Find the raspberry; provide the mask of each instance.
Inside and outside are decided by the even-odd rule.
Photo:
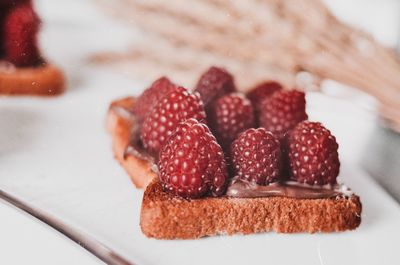
[[[281,156],[280,141],[270,132],[263,128],[256,129],[252,128],[244,132],[232,143],[231,150],[231,157],[235,174],[244,180],[255,182],[260,185],[264,185],[278,181],[280,177],[281,161]]]
[[[232,75],[225,70],[224,69],[213,66],[206,71],[200,78],[194,91],[198,91],[205,106],[206,106],[211,102],[221,96],[228,93],[233,92],[236,90],[233,79]]]
[[[9,7],[7,2],[3,2],[0,0],[0,60],[3,59],[4,55],[4,32],[3,34],[4,28],[4,21],[10,7]]]
[[[163,148],[160,153],[158,166],[160,179],[165,190],[185,198],[198,198],[210,194],[214,196],[220,196],[224,194],[227,182],[228,175],[223,153],[215,138],[205,124],[201,123],[194,119],[190,119],[178,125],[175,131]]]
[[[206,116],[202,102],[197,94],[192,94],[182,87],[175,87],[173,90],[157,103],[149,114],[144,120],[141,130],[141,138],[144,148],[152,155],[157,156],[163,145],[175,130],[177,125],[181,122],[190,118],[194,118],[201,122],[205,121]]]
[[[34,66],[40,63],[41,61],[40,53],[37,46],[37,35],[40,25],[40,21],[37,15],[34,11],[31,4],[29,3],[19,5],[11,9],[4,21],[4,45],[5,59],[19,67],[30,66]]]
[[[241,94],[237,93],[233,93],[226,95],[219,98],[212,103],[207,113],[210,126],[219,143],[220,143],[224,150],[227,150],[232,142],[239,134],[247,129],[255,126],[253,108],[250,101]]]
[[[302,183],[322,185],[327,184],[335,184],[339,172],[340,164],[338,156],[338,145],[334,136],[321,123],[305,121],[298,124],[288,135],[287,140],[288,158],[290,175],[291,179],[295,180]]]
[[[150,87],[145,90],[137,99],[132,111],[135,114],[139,121],[142,121],[148,113],[150,113],[152,109],[157,103],[161,99],[174,89],[176,85],[172,83],[169,79],[165,77],[161,77],[152,83]]]
[[[0,0],[0,6],[16,6],[23,3],[30,3],[33,1],[31,0]]]
[[[305,110],[306,105],[305,96],[303,92],[295,90],[290,91],[279,91],[275,93],[269,98],[264,99],[261,103],[262,110],[260,113],[260,126],[265,128],[275,134],[279,139],[283,139],[285,133],[294,127],[300,122],[309,118]]]
[[[251,101],[255,111],[256,117],[258,117],[262,109],[261,108],[261,103],[265,98],[269,97],[274,93],[282,89],[282,85],[280,83],[273,81],[266,81],[264,82],[259,84],[246,93],[247,98]]]
[[[7,15],[10,11],[11,9],[15,7],[15,4],[11,1],[4,0],[0,0],[0,57],[1,55],[0,60],[1,60],[4,54],[3,48],[4,42],[4,34],[3,32],[5,27],[4,26],[4,22]]]

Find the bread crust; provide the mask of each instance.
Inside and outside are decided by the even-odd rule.
[[[153,178],[157,177],[157,175],[152,168],[152,163],[144,159],[139,158],[131,154],[126,154],[126,149],[130,142],[131,136],[131,130],[134,120],[127,118],[123,111],[126,111],[132,108],[135,102],[135,97],[127,97],[122,99],[112,102],[108,111],[107,124],[107,128],[112,137],[112,148],[115,157],[128,174],[134,184],[138,188],[145,188],[150,183]]]
[[[143,198],[140,223],[142,231],[146,236],[161,239],[194,239],[202,237],[223,234],[231,235],[236,233],[247,234],[274,231],[280,233],[297,233],[336,232],[356,229],[361,221],[361,213],[362,207],[358,196],[343,197],[323,199],[298,199],[282,197],[246,198],[231,198],[225,197],[188,200],[177,197],[163,191],[160,183],[156,178],[148,185]]]
[[[4,70],[0,70],[0,95],[30,95],[51,96],[61,94],[65,88],[65,81],[63,73],[56,67],[50,64],[44,64],[44,65],[33,67],[16,68]]]

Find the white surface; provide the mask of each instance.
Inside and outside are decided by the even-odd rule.
[[[146,239],[141,233],[139,227],[139,212],[142,192],[135,190],[128,177],[112,156],[110,139],[104,128],[104,119],[108,105],[113,99],[130,94],[138,94],[145,84],[134,82],[120,75],[93,68],[84,64],[83,58],[89,51],[122,47],[126,44],[124,29],[116,27],[92,10],[87,1],[40,1],[39,6],[44,18],[48,23],[43,32],[43,42],[49,55],[67,70],[70,81],[66,95],[52,99],[26,98],[0,98],[0,187],[7,190],[61,218],[78,229],[82,229],[139,264],[227,264],[295,264],[396,264],[400,259],[396,246],[400,235],[400,210],[398,205],[367,176],[353,166],[345,166],[342,171],[343,178],[361,197],[364,206],[362,227],[353,232],[323,235],[279,235],[270,233],[250,236],[216,237],[193,241],[161,241]],[[335,133],[341,146],[340,153],[342,160],[353,164],[362,151],[374,118],[360,110],[350,102],[329,99],[317,94],[308,94],[310,119],[322,121]],[[7,254],[4,264],[15,264],[13,257],[21,258],[21,263],[30,263],[29,255],[24,257],[21,253],[49,245],[49,241],[59,241],[60,246],[53,249],[45,247],[50,255],[66,257],[72,243],[57,235],[52,239],[38,237],[39,243],[24,247],[19,242],[18,232],[33,224],[10,225],[14,219],[9,219],[0,226],[9,232],[0,237],[0,246],[6,246]],[[90,258],[85,251],[76,251],[75,257],[82,256],[78,263],[65,259],[57,260],[56,264],[85,263]],[[0,216],[9,216],[8,210],[0,206]],[[36,231],[28,235],[36,238]],[[52,229],[42,233],[52,233]],[[41,264],[52,264],[46,261]]]
[[[333,12],[337,17],[343,21],[359,28],[374,35],[375,38],[385,45],[392,46],[397,43],[400,36],[400,19],[399,15],[400,7],[400,1],[396,0],[350,0],[352,1],[344,0],[322,0]]]
[[[19,211],[5,203],[0,202],[0,221],[1,219],[0,232],[1,237],[0,242],[0,264],[78,264],[93,265],[101,263],[95,257],[86,253],[84,249],[66,239],[60,234],[55,232],[42,223]]]
[[[220,237],[209,238],[195,241],[158,241],[145,238],[141,233],[139,227],[139,211],[142,192],[135,190],[124,172],[113,158],[110,149],[110,140],[103,127],[104,111],[108,104],[109,96],[96,85],[83,87],[88,91],[92,91],[92,96],[73,96],[69,94],[56,100],[27,99],[23,100],[3,100],[0,110],[2,114],[0,124],[7,124],[9,129],[3,132],[1,145],[7,149],[2,149],[0,174],[2,179],[2,187],[26,199],[32,203],[56,215],[75,227],[82,229],[139,264],[187,264],[187,260],[192,260],[191,264],[211,263],[221,263],[240,264],[247,262],[254,264],[262,264],[267,259],[274,264],[291,264],[295,263],[320,264],[336,264],[343,260],[356,264],[375,264],[379,261],[389,265],[400,259],[396,244],[400,234],[398,227],[400,220],[399,206],[368,177],[352,167],[343,167],[342,175],[347,184],[361,196],[364,207],[361,227],[355,231],[337,234],[315,235],[280,235],[272,233],[248,236]],[[84,104],[77,99],[86,99],[85,109],[75,108],[76,104]],[[15,249],[15,254],[20,253],[21,249]],[[15,242],[15,238],[11,237],[7,239]]]

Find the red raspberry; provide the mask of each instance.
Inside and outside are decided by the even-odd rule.
[[[230,74],[224,69],[213,66],[206,71],[200,78],[194,90],[200,93],[201,98],[206,106],[211,102],[221,96],[228,93],[233,92],[236,90],[233,79],[232,75]]]
[[[335,184],[339,172],[340,164],[338,156],[338,145],[335,138],[321,123],[305,121],[298,124],[293,130],[288,133],[287,142],[289,168],[291,180],[292,179],[302,183],[322,185],[327,184]]]
[[[261,104],[262,109],[260,113],[260,126],[265,128],[275,134],[279,139],[283,139],[285,133],[294,127],[300,122],[304,120],[308,119],[305,108],[306,106],[305,95],[302,91],[292,90],[290,91],[279,91],[275,93],[269,98],[264,99]]]
[[[141,138],[144,148],[151,154],[157,156],[163,145],[175,130],[177,125],[181,122],[190,118],[194,118],[201,122],[205,121],[206,117],[202,102],[197,94],[192,94],[182,87],[176,87],[168,94],[164,98],[160,100],[145,119],[142,125],[141,132]]]
[[[282,89],[283,88],[281,84],[277,82],[273,81],[266,81],[264,82],[259,84],[250,90],[246,93],[247,98],[251,101],[255,111],[256,115],[256,117],[258,117],[261,110],[261,102],[266,98],[270,97],[274,93]]]
[[[135,114],[139,121],[142,121],[148,113],[150,113],[152,109],[157,103],[161,99],[176,88],[176,85],[171,82],[167,77],[161,77],[152,83],[150,87],[145,90],[137,99],[133,108],[132,111]]]
[[[163,148],[160,153],[158,166],[160,179],[165,190],[185,198],[199,198],[211,193],[214,196],[220,196],[224,194],[227,182],[228,175],[223,153],[215,138],[205,124],[201,123],[194,119],[188,119],[187,121],[180,123],[173,134]]]
[[[278,181],[280,177],[281,161],[281,154],[280,141],[270,132],[263,128],[256,129],[252,128],[244,132],[232,143],[231,150],[231,156],[233,164],[233,169],[236,175],[245,180],[255,182],[260,185],[264,185]]]
[[[237,93],[233,93],[226,95],[219,98],[212,103],[207,113],[210,126],[216,138],[223,148],[225,150],[227,150],[232,142],[239,134],[247,129],[255,126],[253,108],[250,101],[241,94]]]
[[[0,6],[16,6],[23,3],[30,3],[33,1],[31,0],[0,0]]]
[[[31,4],[27,3],[28,4],[22,4],[14,8],[12,8],[6,17],[4,23],[4,45],[5,59],[19,67],[30,66],[35,66],[41,62],[41,58],[39,50],[37,46],[37,34],[39,30],[40,21],[37,15],[34,11]]]
[[[4,22],[5,18],[8,13],[10,8],[8,3],[7,2],[3,2],[0,0],[0,60],[4,59],[4,32]]]

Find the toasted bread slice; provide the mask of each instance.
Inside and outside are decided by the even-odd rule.
[[[126,153],[127,147],[129,146],[132,134],[131,129],[134,125],[135,120],[132,117],[132,115],[129,111],[133,106],[135,102],[135,97],[128,97],[113,102],[109,108],[107,120],[107,127],[112,137],[112,146],[115,158],[117,159],[129,175],[132,181],[137,188],[145,188],[157,174],[152,169],[152,163],[145,159],[141,159],[141,158],[132,154]]]
[[[323,199],[299,199],[284,197],[240,198],[221,197],[217,198],[208,197],[202,199],[188,200],[177,197],[163,191],[159,181],[156,177],[147,187],[143,198],[140,223],[142,231],[146,236],[161,239],[191,239],[222,234],[247,234],[272,231],[280,233],[294,233],[305,232],[309,233],[324,232],[335,232],[356,229],[361,221],[361,204],[358,196],[354,195]]]
[[[65,88],[65,81],[63,73],[56,67],[50,64],[40,65],[42,66],[32,67],[16,68],[12,67],[7,69],[0,69],[0,95],[33,95],[48,96],[57,95],[63,92]]]

